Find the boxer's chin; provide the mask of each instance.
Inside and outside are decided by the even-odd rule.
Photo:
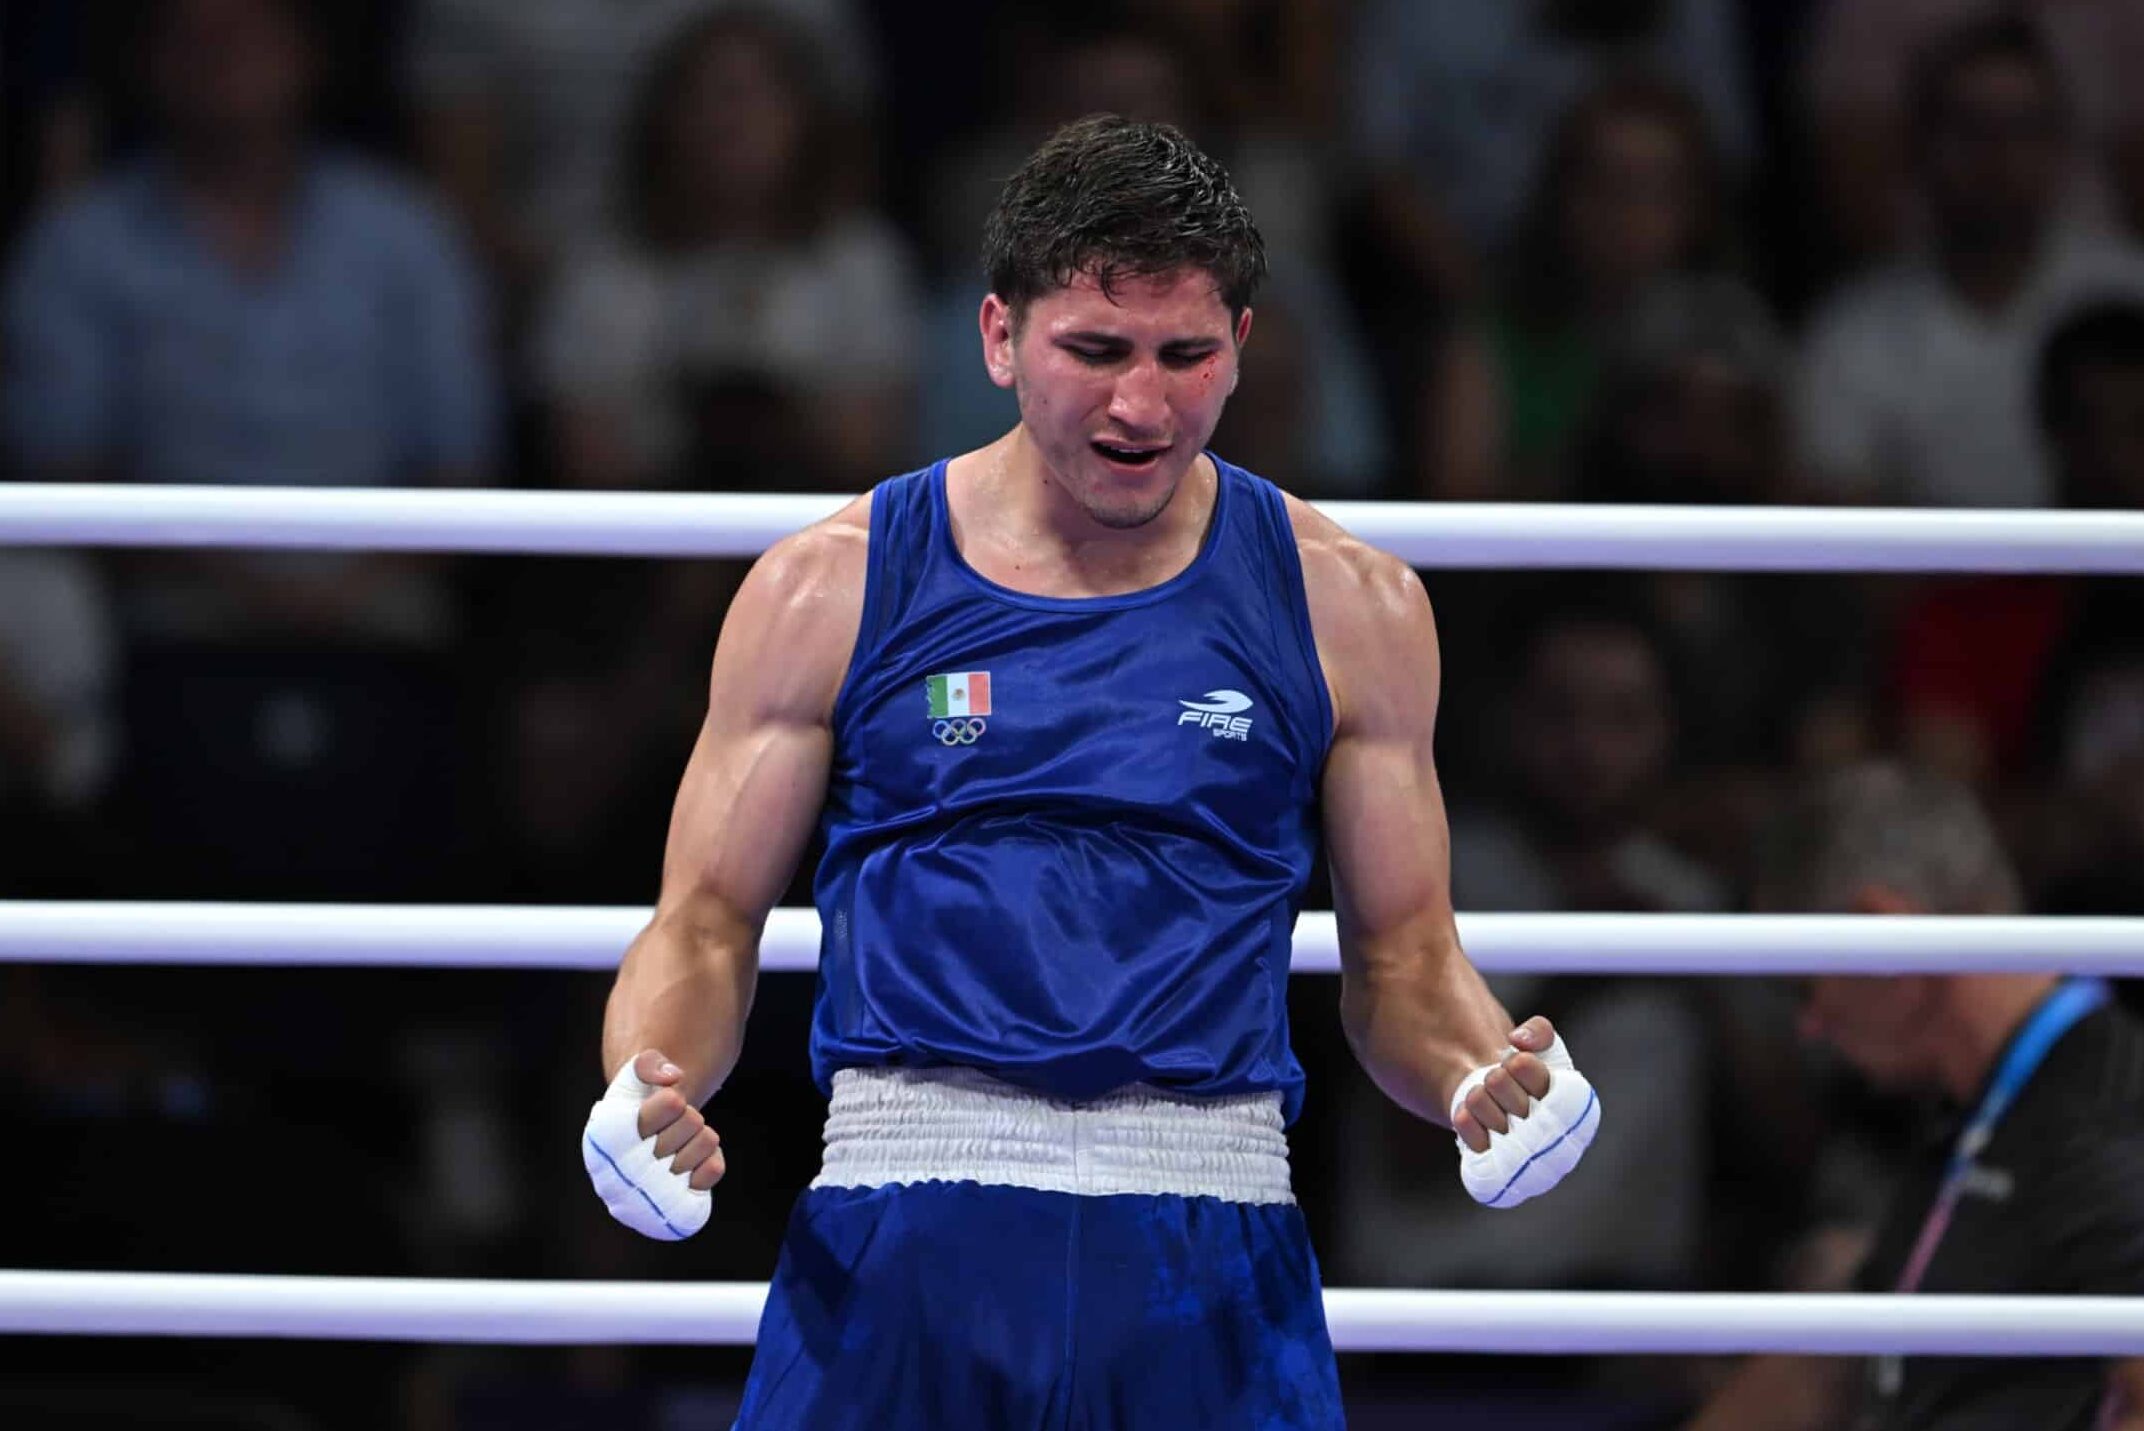
[[[1189,464],[1179,459],[1174,449],[1164,449],[1142,463],[1120,462],[1098,447],[1090,450],[1090,460],[1082,463],[1069,486],[1076,503],[1098,525],[1117,530],[1132,530],[1150,523],[1166,511],[1181,484]]]

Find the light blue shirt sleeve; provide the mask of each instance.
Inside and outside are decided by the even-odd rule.
[[[1351,38],[1347,114],[1351,144],[1360,157],[1378,167],[1399,167],[1412,160],[1412,111],[1416,98],[1416,69],[1413,51],[1401,26],[1402,11],[1389,0],[1372,0],[1361,8]]]
[[[1348,114],[1350,143],[1359,157],[1379,168],[1415,167],[1429,177],[1446,167],[1452,157],[1441,140],[1446,127],[1465,122],[1463,98],[1455,92],[1464,66],[1459,57],[1495,48],[1511,25],[1491,7],[1430,0],[1370,0],[1360,8],[1350,36]]]
[[[1755,158],[1756,140],[1751,84],[1738,8],[1724,0],[1686,0],[1677,16],[1675,37],[1681,74],[1701,100],[1724,158],[1738,171],[1749,169]]]
[[[419,476],[448,469],[473,479],[485,475],[495,459],[499,416],[498,380],[489,339],[488,306],[479,276],[450,225],[429,209],[413,204],[400,233],[398,286],[404,299],[397,307],[402,331],[395,337],[402,367],[399,397],[409,460]]]
[[[117,446],[117,338],[106,315],[112,297],[102,290],[114,239],[96,211],[78,203],[45,215],[27,233],[7,274],[0,324],[4,324],[4,426],[8,454],[34,479],[47,467],[93,461],[109,456]]]

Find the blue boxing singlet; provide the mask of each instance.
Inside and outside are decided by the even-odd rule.
[[[1203,547],[1184,572],[1146,591],[1089,599],[1028,595],[990,583],[963,560],[951,536],[943,462],[881,483],[870,512],[867,583],[857,647],[833,713],[834,748],[815,897],[824,928],[812,1036],[813,1073],[823,1088],[842,1067],[966,1066],[1053,1097],[1081,1101],[1136,1082],[1201,1096],[1279,1091],[1289,1121],[1300,1108],[1302,1074],[1287,1041],[1286,1001],[1291,935],[1317,845],[1316,798],[1333,719],[1313,641],[1297,549],[1281,494],[1266,481],[1216,458],[1217,496]]]

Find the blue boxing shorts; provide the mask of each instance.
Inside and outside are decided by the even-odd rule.
[[[1189,1100],[1135,1088],[1087,1104],[1060,1103],[965,1070],[851,1069],[835,1075],[824,1170],[795,1208],[771,1290],[736,1431],[964,1431],[1140,1431],[1144,1428],[1338,1428],[1344,1423],[1315,1259],[1291,1193],[1277,1095]]]

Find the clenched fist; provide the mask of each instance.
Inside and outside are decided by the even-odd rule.
[[[1452,1125],[1458,1141],[1463,1185],[1476,1201],[1497,1208],[1513,1207],[1553,1187],[1575,1166],[1599,1127],[1600,1105],[1596,1091],[1578,1071],[1547,1018],[1534,1017],[1512,1033],[1512,1043],[1499,1062],[1473,1070],[1459,1086],[1451,1103]]]
[[[659,1240],[681,1240],[698,1231],[708,1220],[711,1207],[710,1189],[723,1176],[725,1165],[718,1135],[675,1088],[683,1074],[658,1051],[649,1048],[622,1066],[603,1097],[592,1106],[583,1137],[582,1158],[596,1189],[613,1216],[630,1228]]]

